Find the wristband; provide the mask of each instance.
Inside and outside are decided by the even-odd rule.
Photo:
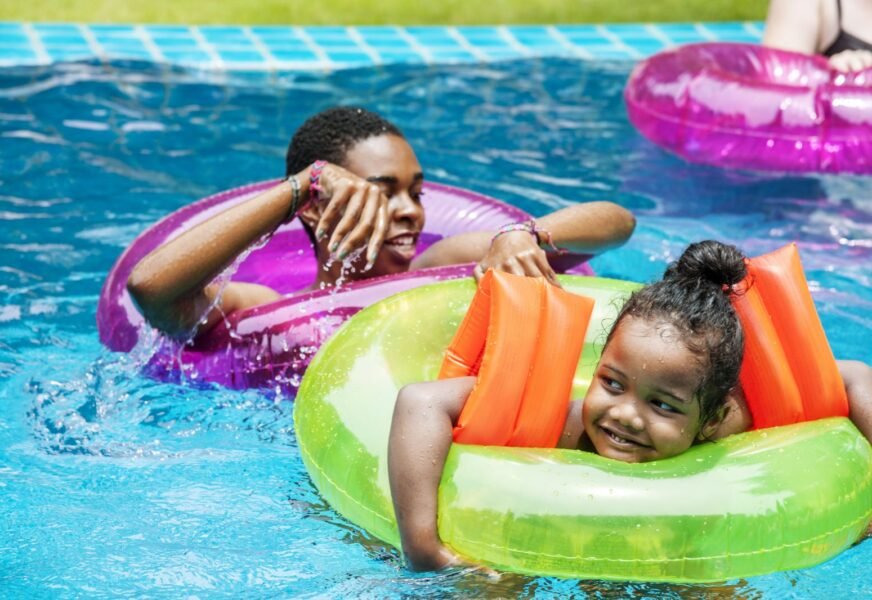
[[[289,210],[286,216],[282,222],[284,224],[291,222],[296,216],[297,212],[300,207],[301,189],[299,181],[295,175],[289,175],[286,179],[290,184],[292,188],[292,198]]]
[[[556,253],[560,255],[568,254],[568,250],[559,247],[554,244],[552,235],[550,231],[537,227],[534,219],[527,221],[515,223],[511,223],[501,226],[491,240],[491,246],[500,235],[516,231],[524,231],[530,234],[535,238],[537,245],[545,244]]]

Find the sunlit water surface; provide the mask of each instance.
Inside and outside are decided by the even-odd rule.
[[[95,325],[96,300],[105,275],[123,248],[150,223],[196,198],[247,182],[281,175],[286,141],[306,116],[334,104],[355,103],[380,111],[399,125],[418,152],[428,178],[494,195],[539,215],[573,202],[609,198],[637,212],[640,224],[630,244],[593,261],[599,274],[645,281],[655,278],[688,242],[710,237],[736,243],[752,256],[798,239],[815,300],[837,356],[872,361],[872,178],[757,174],[687,164],[644,141],[627,122],[620,94],[631,64],[550,60],[443,68],[399,67],[316,74],[230,76],[177,71],[146,64],[75,65],[0,70],[0,516],[0,596],[15,597],[213,596],[442,596],[446,594],[519,596],[680,597],[857,597],[870,593],[871,540],[816,568],[703,587],[575,581],[505,575],[497,583],[470,571],[417,575],[404,571],[398,554],[346,522],[321,501],[303,469],[292,426],[292,403],[268,394],[159,383],[138,374],[140,357],[110,354],[99,345]]]

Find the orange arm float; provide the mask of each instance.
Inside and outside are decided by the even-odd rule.
[[[834,416],[848,416],[848,406],[845,388],[809,291],[795,243],[748,261],[748,276],[742,284],[746,291],[735,298],[734,303],[745,333],[745,353],[740,378],[754,423],[754,429],[784,425]]]
[[[467,313],[446,353],[439,378],[475,375],[477,380],[455,427],[454,438],[455,442],[482,445],[541,447],[555,447],[564,424],[573,376],[581,353],[584,337],[593,307],[593,300],[569,293],[547,283],[544,279],[521,277],[490,270],[482,280]]]

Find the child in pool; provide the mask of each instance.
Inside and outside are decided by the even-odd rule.
[[[749,429],[751,419],[737,386],[745,342],[742,329],[730,299],[733,285],[745,278],[744,256],[734,247],[711,241],[693,244],[665,272],[663,279],[634,293],[624,306],[608,336],[593,379],[583,402],[571,401],[558,447],[592,451],[606,457],[627,462],[641,462],[677,456],[695,444]],[[439,541],[436,520],[438,487],[451,441],[453,427],[476,380],[472,376],[408,385],[399,392],[390,433],[388,459],[390,485],[404,553],[413,569],[429,570],[455,564],[459,560]],[[840,363],[851,406],[851,417],[868,439],[872,434],[872,369],[860,362]]]
[[[478,263],[474,273],[477,279],[490,267],[520,275],[541,276],[557,281],[538,237],[524,231],[510,232],[490,243],[494,232],[465,233],[441,240],[416,257],[416,243],[426,220],[421,200],[424,175],[414,152],[397,127],[378,115],[359,108],[339,107],[328,109],[306,120],[293,136],[286,156],[286,179],[268,191],[223,212],[157,248],[137,264],[128,280],[128,290],[149,324],[172,337],[186,338],[201,321],[197,335],[209,330],[225,314],[275,301],[281,297],[277,291],[263,285],[235,282],[225,285],[218,305],[214,304],[221,287],[211,282],[245,250],[288,219],[299,218],[312,239],[319,266],[317,279],[309,288],[332,286],[342,277],[347,281],[403,272],[412,269],[471,262]],[[537,229],[550,232],[554,243],[574,252],[591,255],[623,243],[634,230],[635,220],[628,211],[611,202],[591,202],[572,205],[536,220]],[[318,177],[320,189],[317,202],[308,202],[314,161],[326,161]],[[341,260],[358,248],[366,249],[343,274]]]

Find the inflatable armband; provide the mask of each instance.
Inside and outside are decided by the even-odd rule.
[[[555,447],[564,425],[573,378],[594,304],[592,299],[570,293],[546,282],[544,278],[521,277],[491,270],[482,279],[468,311],[445,355],[439,378],[477,375],[477,380],[454,429],[454,442],[481,445],[544,447]]]
[[[745,290],[734,298],[734,305],[745,333],[745,352],[740,379],[753,420],[753,429],[779,426],[828,417],[848,415],[848,405],[844,385],[809,291],[795,243],[748,261],[748,275],[744,283]]]

